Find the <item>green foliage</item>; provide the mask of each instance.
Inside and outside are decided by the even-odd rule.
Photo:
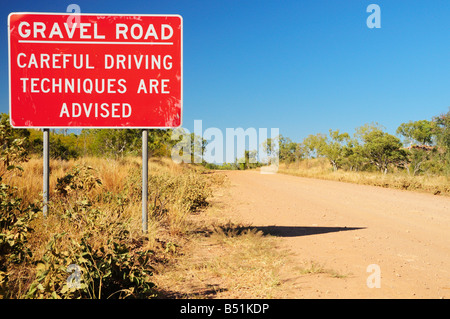
[[[115,196],[109,193],[103,195],[96,200],[102,200],[110,203],[111,211],[99,210],[90,199],[89,194],[93,188],[102,186],[101,180],[95,176],[95,170],[88,166],[75,166],[66,176],[59,179],[56,188],[56,193],[62,199],[70,196],[70,200],[60,201],[58,211],[64,213],[59,215],[59,223],[72,225],[70,233],[57,233],[52,236],[41,259],[34,261],[36,275],[26,294],[26,298],[99,298],[144,298],[151,297],[154,293],[153,289],[154,285],[150,279],[152,274],[150,262],[153,251],[143,249],[143,240],[134,240],[130,237],[129,226],[130,219],[124,216],[123,207],[124,200],[122,196]],[[75,274],[76,281],[71,280]],[[99,242],[99,237],[104,240]]]
[[[391,164],[398,167],[408,162],[407,153],[402,147],[401,141],[396,137],[388,133],[382,131],[379,127],[366,125],[357,130],[359,136],[364,143],[362,150],[363,156],[372,164],[376,166],[379,170],[385,174],[387,173],[388,169]]]
[[[75,133],[66,134],[66,130],[62,130],[58,131],[54,130],[50,130],[49,135],[49,152],[50,158],[54,159],[65,160],[76,159],[81,156],[83,152],[82,143],[83,141]],[[36,154],[41,156],[43,151],[43,132],[40,130],[31,129],[26,131],[28,131],[28,135],[24,146],[29,154]]]
[[[133,230],[129,203],[136,198],[140,202],[140,170],[133,169],[132,176],[139,178],[136,184],[131,177],[128,184],[118,194],[101,190],[103,184],[92,167],[81,165],[73,167],[64,177],[58,178],[50,205],[52,213],[44,223],[37,219],[38,207],[24,202],[16,194],[18,189],[0,183],[0,298],[6,298],[147,298],[155,295],[154,285],[152,281],[152,264],[155,260],[154,252],[148,249],[147,237],[136,237]],[[181,217],[206,205],[211,189],[209,180],[194,169],[180,173],[154,172],[150,174],[149,185],[152,210],[163,216],[168,214],[175,218]],[[108,155],[101,146],[102,137],[122,156],[141,150],[141,130],[124,130],[119,135],[105,130],[92,131],[78,135],[61,132],[50,132],[50,150],[54,152],[52,157],[67,160],[83,154]],[[2,116],[0,135],[2,144],[1,163],[5,168],[0,177],[27,159],[27,152],[42,152],[42,132],[34,130],[14,130],[10,127],[8,116]],[[170,130],[152,130],[149,135],[149,145],[151,156],[168,156],[172,145],[176,142],[170,139]],[[166,253],[174,251],[178,245],[171,242],[164,247]],[[36,227],[41,231],[39,238],[29,237]],[[32,246],[30,242],[35,245],[39,242],[48,243],[43,248]]]
[[[351,137],[346,133],[340,133],[339,130],[334,131],[329,129],[330,140],[325,139],[317,146],[318,150],[318,154],[325,156],[329,160],[332,165],[334,170],[336,171],[341,168],[344,163],[345,159],[345,155],[347,154],[347,149],[345,144]]]
[[[9,118],[2,115],[0,121],[0,164],[2,168],[0,172],[0,297],[9,297],[10,291],[8,282],[11,270],[14,265],[20,264],[25,262],[33,256],[31,250],[28,246],[28,238],[29,234],[32,230],[30,223],[34,218],[39,209],[35,204],[24,205],[21,198],[17,194],[17,188],[11,186],[3,183],[2,176],[16,168],[22,169],[18,165],[22,162],[28,160],[26,151],[24,147],[25,137],[24,131],[17,132],[13,130],[9,123]]]
[[[427,162],[430,161],[432,153],[428,150],[415,148],[411,148],[409,151],[409,164],[408,171],[414,175],[417,175],[423,172],[426,166],[427,165],[423,165]]]
[[[221,164],[209,163],[204,163],[204,167],[208,169],[221,170],[238,170],[242,168],[240,164],[236,162],[234,163],[226,163],[226,162]]]
[[[65,196],[82,191],[84,192],[89,191],[98,186],[102,184],[100,179],[93,174],[94,169],[92,167],[83,165],[73,167],[69,173],[62,177],[57,179],[57,183],[55,189],[57,194]]]
[[[433,128],[433,131],[437,138],[437,144],[442,147],[447,151],[449,151],[450,149],[450,109],[446,114],[442,114],[433,118],[433,123],[435,124]]]
[[[57,299],[88,298],[92,299],[113,298],[146,298],[155,295],[153,290],[154,284],[149,280],[153,270],[150,265],[150,258],[153,252],[146,250],[139,250],[141,243],[130,244],[127,240],[128,234],[120,224],[112,224],[110,229],[121,229],[108,239],[106,244],[96,248],[91,238],[92,227],[85,231],[80,241],[72,240],[68,249],[59,242],[61,238],[67,234],[57,234],[52,238],[42,259],[35,262],[36,276],[26,295],[27,298],[51,298]],[[70,275],[71,264],[77,276],[73,282]]]
[[[0,119],[0,161],[1,165],[0,170],[0,177],[4,175],[6,172],[15,168],[22,169],[17,165],[21,162],[28,160],[28,153],[24,146],[27,137],[26,130],[17,130],[12,128],[9,121],[9,117],[5,114],[2,113]]]
[[[279,149],[279,160],[289,164],[298,160],[301,159],[302,155],[299,148],[298,147],[297,143],[295,143],[289,138],[281,135],[278,137]]]
[[[402,123],[397,130],[397,133],[405,137],[408,143],[417,143],[420,145],[411,145],[408,149],[408,156],[409,162],[407,165],[408,172],[414,175],[425,174],[450,175],[450,111],[446,114],[434,117],[431,121],[423,120],[412,122]]]
[[[272,158],[278,156],[279,152],[279,146],[277,146],[276,141],[274,138],[267,138],[266,141],[263,142],[262,146],[264,151],[267,155],[268,157],[268,161],[266,162],[270,163]]]
[[[258,157],[258,155],[257,151],[251,151],[245,150],[244,153],[244,157],[237,159],[233,166],[236,169],[241,170],[250,169],[262,166],[262,164],[258,162],[257,155]]]
[[[436,137],[436,143],[440,150],[438,154],[438,158],[441,163],[445,163],[444,170],[447,175],[450,175],[450,109],[446,114],[442,114],[433,118],[434,127],[433,131]]]
[[[62,135],[51,133],[49,139],[49,154],[52,159],[68,160],[77,158],[81,155],[81,151],[78,145],[78,139],[77,135],[73,134],[67,135]]]
[[[43,150],[43,132],[40,130],[31,129],[26,131],[30,132],[29,133],[29,135],[27,139],[28,141],[26,145],[26,148],[29,154],[38,154],[42,156]]]
[[[0,298],[7,298],[10,294],[10,290],[8,285],[8,281],[11,269],[16,265],[26,262],[32,257],[32,252],[28,244],[28,236],[33,230],[30,226],[30,222],[35,218],[36,214],[39,210],[36,205],[30,205],[25,208],[20,207],[22,201],[15,193],[15,189],[1,182],[0,187],[0,277]]]
[[[264,151],[269,157],[268,164],[275,161],[276,162],[280,161],[285,163],[287,165],[302,159],[305,155],[305,151],[301,144],[293,142],[290,138],[280,135],[274,138],[269,138],[263,142],[262,146]],[[254,157],[257,158],[257,153],[253,154],[249,153]],[[262,166],[260,164],[256,166]]]
[[[171,142],[171,150],[168,151],[173,160],[177,162],[194,163],[202,163],[203,161],[202,157],[204,153],[207,144],[206,140],[199,136],[192,133],[187,133],[183,128],[179,128],[172,131]]]
[[[394,136],[387,133],[377,124],[367,124],[357,129],[353,139],[348,133],[342,133],[338,130],[329,130],[329,137],[322,134],[310,135],[303,140],[303,149],[308,157],[317,156],[322,156],[327,158],[335,171],[341,168],[358,171],[359,170],[370,170],[372,166],[376,167],[380,172],[387,173],[390,166],[397,167],[404,167],[408,162],[407,151],[402,148],[401,141]]]
[[[138,129],[91,129],[89,130],[83,130],[80,136],[85,154],[104,157],[118,158],[122,158],[127,155],[137,155],[141,154],[142,146],[142,130]],[[150,129],[148,136],[148,149],[150,157],[170,156],[171,148],[174,143],[171,139],[171,130]]]
[[[320,156],[320,150],[326,142],[327,137],[324,135],[320,133],[319,133],[315,135],[310,135],[306,137],[303,141],[304,148],[306,153],[307,158],[312,158],[316,156]]]
[[[412,145],[406,148],[398,138],[384,131],[383,127],[377,123],[367,124],[357,128],[353,136],[336,130],[329,130],[328,136],[321,133],[309,135],[300,143],[296,143],[287,138],[280,135],[277,139],[268,139],[263,144],[264,150],[273,156],[274,150],[279,150],[279,158],[287,167],[294,161],[300,161],[304,158],[326,157],[335,171],[341,169],[353,171],[379,171],[385,174],[389,171],[404,170],[409,174],[418,175],[422,174],[445,175],[450,175],[450,111],[433,118],[432,121],[422,120],[403,123],[397,128],[397,133],[405,138],[406,144],[417,143],[421,145]]]
[[[140,130],[134,129],[94,129],[90,130],[83,130],[83,134],[88,135],[89,145],[88,147],[90,154],[95,155],[107,156],[115,158],[119,158],[132,153],[138,149],[141,136]]]
[[[414,121],[416,122],[411,121],[407,123],[403,123],[399,126],[397,130],[397,134],[399,134],[405,137],[409,143],[414,142],[421,144],[426,144],[430,145],[432,143],[433,131],[433,123],[429,121],[425,120]]]
[[[148,136],[148,145],[149,157],[169,157],[171,154],[171,150],[176,141],[171,139],[172,134],[173,130],[169,129],[165,130],[157,129],[150,129]],[[197,140],[192,140],[195,142]],[[203,148],[204,150],[204,145]]]
[[[344,160],[343,167],[348,170],[353,171],[361,171],[367,168],[367,161],[363,153],[363,147],[356,138],[349,138],[346,145],[344,147],[343,152]]]
[[[84,129],[78,134],[72,133],[68,134],[66,130],[50,130],[50,145],[49,149],[51,158],[54,159],[66,160],[75,159],[83,155],[89,155],[114,158],[121,158],[128,155],[140,155],[142,147],[142,130],[138,129]],[[25,156],[32,154],[42,155],[43,147],[43,136],[42,131],[33,129],[14,129],[10,126],[8,114],[1,113],[0,120],[0,145],[3,145],[1,156],[6,158],[6,163],[8,163],[10,153]],[[154,157],[170,156],[172,148],[177,142],[171,139],[172,129],[150,129],[148,138],[149,156]],[[199,137],[192,134],[192,144],[199,144],[203,153],[206,146],[206,140],[199,141]],[[16,150],[12,149],[23,149],[23,154],[19,154]]]

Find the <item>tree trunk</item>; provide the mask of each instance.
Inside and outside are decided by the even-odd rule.
[[[339,170],[338,169],[337,165],[335,161],[331,161],[332,167],[333,165],[333,170],[335,171]]]

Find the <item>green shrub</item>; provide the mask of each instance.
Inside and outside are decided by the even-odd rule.
[[[22,200],[15,195],[16,189],[1,182],[1,176],[0,179],[0,268],[0,298],[10,297],[11,291],[8,281],[9,277],[14,266],[28,261],[32,256],[32,252],[28,244],[28,236],[33,230],[30,226],[30,222],[34,219],[39,209],[36,205],[30,205],[25,208],[21,208]]]
[[[62,177],[57,179],[57,184],[55,188],[56,194],[64,196],[75,193],[82,192],[86,193],[90,191],[98,186],[102,184],[100,179],[94,175],[94,170],[92,167],[84,165],[77,165],[66,175]]]
[[[146,250],[139,250],[140,243],[131,246],[126,240],[127,231],[121,235],[107,240],[107,244],[95,247],[92,234],[88,231],[77,241],[72,239],[70,246],[63,245],[61,239],[67,234],[56,234],[48,244],[46,252],[41,260],[35,262],[36,268],[36,276],[26,295],[27,298],[53,298],[57,299],[86,298],[92,299],[111,298],[146,298],[154,296],[153,284],[150,279],[152,275],[152,269],[149,263],[153,252]],[[70,270],[75,270],[71,275]],[[75,275],[75,281],[71,280]]]
[[[58,180],[56,191],[59,200],[54,204],[54,217],[65,231],[54,233],[48,243],[42,258],[34,261],[35,271],[35,277],[26,294],[26,298],[99,298],[146,298],[154,295],[153,289],[154,285],[150,279],[152,272],[150,262],[153,255],[152,251],[143,249],[144,240],[132,238],[130,234],[130,217],[123,214],[124,198],[107,192],[93,199],[89,195],[92,189],[101,186],[101,180],[95,176],[93,168],[86,166],[75,166],[68,174]],[[94,201],[100,199],[108,204],[98,208],[99,201]],[[75,284],[71,279],[75,276]]]

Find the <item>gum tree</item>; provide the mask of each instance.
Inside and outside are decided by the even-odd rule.
[[[383,174],[387,174],[388,168],[392,165],[401,166],[408,162],[407,153],[402,147],[403,146],[399,138],[383,131],[381,127],[375,124],[376,125],[366,125],[357,129],[357,136],[363,141],[362,154],[369,162],[377,167]]]
[[[410,162],[408,166],[408,173],[412,170],[413,175],[417,175],[422,170],[424,163],[430,160],[432,155],[432,150],[422,147],[423,145],[430,146],[433,142],[433,131],[434,123],[427,120],[421,120],[417,121],[411,121],[407,123],[402,123],[398,128],[396,132],[400,135],[404,137],[407,143],[411,145],[413,143],[421,145],[418,147],[411,147],[409,150],[409,154]]]
[[[340,133],[338,129],[334,131],[330,129],[329,134],[330,140],[326,140],[320,145],[319,149],[319,153],[327,158],[330,162],[333,167],[333,170],[336,171],[341,168],[344,163],[346,155],[346,144],[350,138],[349,133]]]
[[[404,136],[409,143],[414,142],[420,144],[431,145],[433,136],[433,123],[427,120],[420,120],[418,121],[411,121],[407,123],[402,123],[398,128],[396,132],[401,135]]]

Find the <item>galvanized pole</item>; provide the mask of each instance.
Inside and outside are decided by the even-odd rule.
[[[49,192],[49,129],[44,127],[43,132],[43,216],[46,217],[48,212]]]
[[[147,203],[148,197],[148,129],[144,129],[142,133],[142,225],[143,233],[147,235],[148,229],[148,207]]]

